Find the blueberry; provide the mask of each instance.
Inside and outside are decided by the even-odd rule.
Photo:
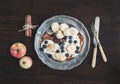
[[[52,55],[50,54],[48,54],[48,57],[52,57]]]
[[[60,44],[59,44],[60,47],[64,45]]]
[[[62,42],[61,41],[60,45],[64,45],[66,43]]]
[[[68,57],[69,55],[69,53],[66,53],[65,56]]]
[[[63,37],[66,39],[67,39],[67,36]]]
[[[40,51],[44,51],[44,48],[40,48]]]
[[[43,42],[46,44],[49,42],[47,41]]]
[[[63,48],[61,51],[62,52],[64,52]]]
[[[48,46],[44,45],[41,47],[45,48]]]
[[[76,46],[76,49],[79,50],[81,48],[78,46]]]
[[[59,53],[61,51],[57,50],[56,49],[56,53]]]
[[[74,40],[75,45],[77,42],[77,40]]]
[[[56,33],[53,33],[52,36],[55,37],[56,37]]]
[[[67,41],[70,43],[72,43],[72,40]]]
[[[70,36],[69,35],[69,39],[72,39],[74,37]]]
[[[75,53],[79,53],[78,49],[77,51],[76,49]]]
[[[60,46],[61,49],[64,49],[64,46]]]
[[[60,46],[63,46],[65,43],[64,42],[60,42]]]

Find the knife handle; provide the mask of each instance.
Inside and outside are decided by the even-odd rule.
[[[91,63],[92,68],[95,68],[96,64],[96,60],[97,50],[97,46],[95,46],[93,52],[92,65]]]
[[[106,62],[107,62],[107,59],[103,49],[101,44],[99,42],[99,49],[101,53],[103,61]]]

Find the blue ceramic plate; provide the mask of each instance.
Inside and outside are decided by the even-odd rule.
[[[75,67],[76,67],[81,64],[87,55],[90,48],[90,39],[89,34],[86,28],[81,21],[78,20],[72,17],[64,15],[56,15],[58,16],[54,16],[44,21],[38,29],[35,36],[35,43],[34,41],[35,51],[36,51],[38,56],[41,61],[49,67],[56,70],[69,70]],[[59,62],[53,59],[48,56],[43,52],[42,52],[38,49],[40,49],[40,43],[42,39],[42,36],[47,32],[45,31],[49,31],[50,29],[50,27],[53,22],[64,23],[70,24],[76,28],[77,28],[84,38],[84,43],[81,53],[73,59],[69,61],[65,62]]]

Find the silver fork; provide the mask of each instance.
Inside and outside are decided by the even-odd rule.
[[[96,61],[97,49],[97,45],[98,45],[96,40],[94,35],[93,40],[94,47],[93,51],[93,55],[91,65],[93,69],[96,65]],[[92,32],[92,33],[96,33],[94,31],[94,26],[95,28],[94,24],[90,24]],[[98,38],[97,34],[96,35]]]

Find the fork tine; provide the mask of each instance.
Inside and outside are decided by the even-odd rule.
[[[93,24],[89,24],[91,25],[91,29],[94,36],[98,35],[97,34],[97,32],[94,28],[94,24],[92,23]]]

